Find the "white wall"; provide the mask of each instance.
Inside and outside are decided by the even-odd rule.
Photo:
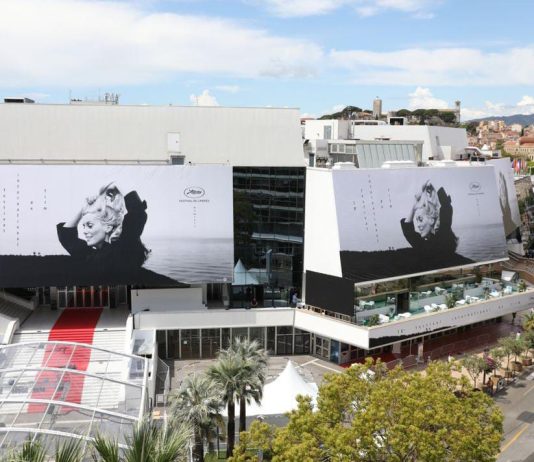
[[[151,312],[172,312],[182,310],[202,310],[206,308],[202,302],[202,287],[196,287],[194,288],[155,289],[131,290],[131,297],[132,313],[134,314],[148,309]]]
[[[294,308],[261,308],[259,309],[233,309],[229,310],[215,309],[200,311],[169,312],[165,313],[142,312],[135,314],[135,325],[137,329],[187,329],[233,327],[276,326],[286,326],[294,324]]]
[[[468,146],[466,130],[458,128],[431,126],[408,125],[402,126],[385,125],[369,126],[362,125],[352,127],[352,137],[357,139],[368,140],[374,140],[380,138],[388,138],[392,140],[418,140],[423,142],[423,161],[428,160],[430,156],[435,159],[448,158],[447,156],[453,156]]]
[[[338,320],[332,317],[318,314],[312,311],[297,309],[295,313],[295,327],[327,337],[362,348],[368,349],[368,332],[366,328]]]
[[[324,139],[324,127],[331,127],[331,140],[342,139],[348,139],[350,134],[350,125],[348,120],[327,119],[329,120],[306,120],[304,130],[304,138],[309,140]]]
[[[171,150],[179,149],[187,162],[198,163],[228,163],[235,166],[304,166],[299,110],[295,109],[155,106],[57,105],[27,104],[0,104],[0,160],[57,160],[127,161],[138,160],[157,162],[167,161]],[[179,134],[179,143],[173,142],[173,135],[168,134]]]
[[[306,192],[305,229],[304,270],[309,270],[335,276],[341,276],[341,269],[339,236],[333,185],[333,177],[331,169],[309,168],[306,175]]]

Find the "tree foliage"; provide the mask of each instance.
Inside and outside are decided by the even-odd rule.
[[[409,373],[398,368],[388,372],[381,362],[373,366],[375,375],[368,374],[372,363],[349,368],[345,373],[327,376],[319,392],[316,410],[308,397],[299,397],[297,408],[289,414],[289,422],[287,426],[276,431],[272,444],[273,462],[301,461],[306,462],[339,461],[413,462],[417,461],[440,462],[454,461],[473,462],[494,461],[498,453],[502,434],[502,414],[490,397],[483,393],[473,391],[467,379],[451,377],[451,365],[444,363],[431,363],[425,373]],[[244,434],[245,438],[252,442],[249,434]],[[235,459],[241,462],[254,459]]]
[[[487,364],[484,358],[477,355],[469,355],[462,359],[460,363],[466,370],[469,375],[473,381],[473,387],[476,388],[477,384],[478,377],[487,369]]]
[[[220,411],[223,405],[222,393],[217,383],[205,375],[194,375],[186,378],[178,391],[171,396],[171,414],[172,418],[178,421],[185,421],[190,423],[193,429],[194,435],[194,454],[195,460],[202,462],[204,459],[204,442],[209,443],[217,425],[224,425]]]

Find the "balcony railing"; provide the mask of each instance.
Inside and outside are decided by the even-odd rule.
[[[505,282],[494,279],[485,278],[481,283],[454,284],[447,288],[437,286],[431,289],[417,292],[410,292],[409,309],[404,311],[399,311],[394,297],[386,297],[376,296],[377,301],[366,299],[354,307],[354,316],[337,313],[309,305],[298,306],[301,308],[364,327],[370,327],[390,323],[428,314],[442,312],[453,308],[468,307],[501,298],[505,298],[523,291],[528,292],[534,291],[534,286],[522,286],[517,283]]]

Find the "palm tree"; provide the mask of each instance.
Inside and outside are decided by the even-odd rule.
[[[155,422],[145,418],[135,427],[131,436],[126,438],[126,444],[127,448],[121,451],[118,444],[117,440],[110,440],[100,434],[95,438],[94,445],[96,451],[95,460],[106,462],[185,462],[188,457],[191,434],[191,428],[187,422],[173,422],[163,427],[159,427]]]
[[[171,414],[173,419],[189,421],[193,428],[194,438],[194,461],[204,462],[204,440],[211,441],[214,426],[222,422],[222,417],[219,411],[223,405],[223,398],[218,384],[206,375],[195,375],[190,377],[186,378],[180,389],[176,393],[171,396]]]
[[[208,370],[208,375],[219,385],[222,392],[223,401],[227,406],[227,457],[231,456],[233,452],[235,440],[235,402],[238,398],[238,394],[241,386],[241,378],[247,367],[246,363],[237,355],[227,354],[220,354],[218,359]]]
[[[534,312],[530,310],[530,312],[523,316],[523,320],[522,324],[525,331],[534,331]]]
[[[240,387],[238,391],[238,397],[240,406],[239,433],[246,431],[246,406],[253,400],[259,405],[263,394],[263,387],[265,383],[268,356],[257,340],[251,341],[245,338],[236,337],[229,349],[221,351],[221,356],[231,354],[235,354],[244,362],[248,365],[242,372]]]

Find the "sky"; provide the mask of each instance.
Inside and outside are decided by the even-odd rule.
[[[376,96],[383,100],[383,110],[453,107],[455,99],[462,102],[462,120],[495,115],[534,114],[534,38],[532,34],[533,0],[114,0],[0,0],[0,96],[28,96],[40,103],[67,103],[70,98],[97,99],[107,92],[119,93],[121,104],[242,106],[247,107],[298,107],[303,116],[316,117],[339,110],[349,104],[369,110]]]

